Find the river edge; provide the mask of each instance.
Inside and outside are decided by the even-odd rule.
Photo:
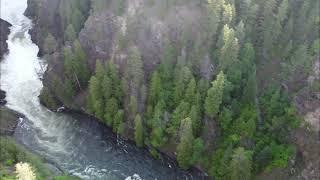
[[[180,171],[188,173],[195,175],[198,175],[195,177],[202,177],[202,179],[211,179],[204,170],[194,166],[187,170],[184,170],[179,167],[178,164],[176,157],[171,155],[165,151],[162,151],[158,149],[157,150],[159,157],[158,159],[154,158],[151,154],[151,148],[147,146],[141,147],[142,148],[137,147],[135,142],[133,138],[127,137],[121,137],[112,131],[112,128],[103,123],[97,118],[82,111],[79,111],[71,109],[66,109],[65,111],[60,113],[62,113],[68,115],[75,118],[76,119],[80,122],[83,121],[87,122],[92,120],[94,124],[95,123],[106,132],[105,136],[109,136],[110,138],[110,134],[115,143],[119,140],[125,142],[125,143],[133,146],[138,149],[144,153],[144,155],[157,160],[158,161],[166,162],[170,162],[171,168],[175,168],[179,170]]]
[[[26,117],[25,115],[21,113],[11,109],[10,108],[6,106],[6,99],[5,101],[6,96],[6,92],[2,90],[0,90],[1,94],[0,101],[2,102],[0,105],[0,137],[9,137],[14,139],[17,144],[21,145],[29,152],[31,152],[36,155],[42,158],[43,159],[46,166],[54,175],[63,175],[67,173],[68,172],[63,171],[57,164],[45,158],[44,157],[25,146],[14,137],[16,128],[19,125],[20,119],[25,119]]]
[[[47,159],[40,154],[30,149],[21,142],[15,138],[15,131],[19,123],[20,119],[24,119],[28,117],[22,114],[7,107],[5,102],[0,107],[0,123],[1,121],[0,128],[0,136],[6,136],[13,137],[17,144],[21,145],[29,151],[35,154],[43,159],[47,168],[55,175],[59,175],[70,174],[65,171],[59,166],[54,162]],[[113,133],[111,128],[104,124],[98,119],[83,112],[70,109],[67,109],[63,112],[59,112],[68,115],[76,119],[80,122],[88,123],[93,123],[93,125],[97,126],[102,129],[105,133],[104,135],[109,137],[116,143],[119,141],[124,143],[135,147],[140,151],[146,156],[152,158],[150,151],[151,149],[146,146],[142,148],[138,148],[133,140],[128,138],[126,139],[120,137]],[[181,171],[195,175],[198,177],[202,177],[202,179],[209,179],[204,171],[198,168],[193,167],[186,171],[179,168],[176,158],[169,155],[162,151],[158,151],[159,155],[160,155],[158,161],[162,161],[163,165],[167,163],[170,164],[171,168],[175,168]],[[0,90],[2,93],[1,100],[5,100],[5,91]]]

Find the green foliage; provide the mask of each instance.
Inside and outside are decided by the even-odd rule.
[[[232,121],[232,117],[233,115],[231,110],[227,108],[223,108],[223,109],[218,119],[218,121],[219,125],[222,130],[223,133],[226,133],[230,131],[230,128],[229,130]]]
[[[86,87],[90,76],[89,77],[89,73],[87,63],[87,58],[85,53],[79,41],[77,40],[75,40],[73,44],[74,54],[74,58],[73,70],[81,86],[82,87]]]
[[[223,29],[223,37],[222,41],[223,45],[219,53],[219,66],[220,70],[225,72],[228,77],[232,75],[232,73],[234,73],[232,68],[238,60],[239,47],[238,40],[235,36],[235,34],[234,30],[227,25],[225,25]]]
[[[117,99],[116,99],[112,97],[113,98],[108,99],[105,106],[105,110],[104,113],[105,111],[104,117],[105,123],[110,126],[112,126],[113,125],[114,117],[117,112],[119,108],[118,102]]]
[[[129,115],[133,117],[132,119],[133,119],[137,112],[137,100],[135,96],[131,96],[130,98],[129,107]]]
[[[118,111],[115,116],[114,118],[113,125],[113,132],[115,132],[121,134],[121,130],[122,130],[120,126],[123,122],[124,120],[124,111],[122,110],[118,110]]]
[[[254,108],[249,106],[250,107],[243,107],[243,108],[239,117],[236,121],[235,125],[234,130],[240,136],[252,138],[255,133],[256,129],[256,127],[257,115]]]
[[[173,113],[171,119],[169,128],[167,130],[168,133],[175,136],[179,127],[181,123],[181,120],[188,117],[189,116],[190,108],[190,104],[186,102],[182,101],[178,107],[177,105],[177,107]]]
[[[53,95],[50,93],[48,88],[44,87],[41,91],[39,98],[40,98],[41,103],[46,104],[44,105],[51,109],[56,109],[58,106],[56,100],[55,100]]]
[[[157,101],[159,101],[161,97],[161,80],[158,72],[156,70],[152,75],[150,83],[149,93],[148,102],[149,105],[155,106]]]
[[[65,175],[66,176],[57,176],[52,179],[54,180],[81,180],[77,177],[73,176],[69,176]]]
[[[198,164],[202,162],[203,155],[204,149],[204,143],[202,139],[200,138],[198,138],[193,141],[193,146],[192,150],[193,154],[192,155],[191,164]]]
[[[193,151],[192,153],[193,147],[193,138],[194,140],[192,129],[192,123],[190,118],[187,118],[181,121],[180,139],[180,142],[177,147],[177,159],[180,167],[184,168],[182,169],[187,169],[189,168],[191,164],[192,157]]]
[[[89,79],[89,73],[86,61],[86,55],[81,46],[79,41],[77,40],[76,40],[73,45],[73,49],[69,48],[64,48],[64,69],[65,77],[64,81],[65,85],[65,92],[64,94],[66,99],[70,102],[77,92],[83,88],[86,87]]]
[[[184,97],[185,91],[187,87],[187,85],[192,77],[193,76],[192,73],[188,67],[183,67],[182,69],[178,68],[176,70],[176,79],[173,81],[175,82],[174,87],[174,101],[177,106]]]
[[[90,5],[89,0],[62,0],[60,4],[59,10],[61,10],[59,12],[63,21],[66,26],[70,24],[72,24],[75,29],[76,33],[80,32],[81,29],[85,21],[87,16],[89,15],[88,12]]]
[[[105,64],[97,63],[95,75],[91,77],[89,85],[88,106],[91,113],[113,127],[113,131],[122,134],[134,125],[136,142],[139,147],[145,143],[152,148],[151,153],[158,158],[157,148],[169,147],[178,152],[178,161],[181,167],[186,169],[193,165],[204,167],[218,179],[251,179],[257,173],[277,167],[285,167],[292,154],[288,139],[290,131],[299,126],[300,119],[295,109],[290,103],[285,89],[275,88],[267,90],[269,75],[277,84],[294,82],[297,74],[304,74],[308,72],[319,51],[319,40],[316,34],[319,22],[313,2],[298,2],[269,0],[265,1],[225,0],[202,0],[196,3],[202,11],[198,19],[202,31],[197,32],[197,22],[195,27],[189,27],[187,23],[182,23],[183,29],[163,36],[161,51],[159,58],[161,63],[151,72],[149,55],[141,54],[137,44],[137,37],[138,28],[131,28],[126,34],[118,33],[116,39],[116,51],[127,52],[127,57],[118,68],[112,60]],[[74,47],[65,51],[65,91],[72,99],[78,91],[85,87],[86,78],[82,77],[84,68],[77,65],[77,60],[87,59],[76,40]],[[86,2],[82,5],[72,0],[64,3],[63,9],[71,8],[73,12],[63,11],[66,27],[65,38],[70,41],[74,41],[81,26],[83,16],[75,17],[86,8]],[[126,10],[127,0],[115,1],[91,0],[92,13],[112,8],[113,14],[121,16]],[[166,13],[171,11],[171,6],[183,5],[182,1],[150,1],[145,6],[161,11],[163,19]],[[208,133],[213,130],[202,125],[214,125],[213,119],[218,125],[214,143]],[[216,73],[220,72],[210,85],[211,75]],[[139,27],[144,25],[138,20],[133,24]],[[271,73],[278,71],[284,74],[277,73],[277,78]],[[318,88],[317,82],[310,88]],[[128,44],[127,37],[132,40]],[[77,77],[81,83],[79,88]],[[207,122],[208,117],[213,121]]]
[[[103,120],[106,124],[113,127],[113,131],[119,133],[119,129],[123,134],[124,127],[123,120],[124,116],[124,112],[119,110],[122,104],[123,93],[119,76],[118,71],[112,61],[110,61],[104,65],[97,60],[96,69],[95,75],[91,77],[89,83],[88,106],[89,111],[98,118]]]
[[[53,53],[56,49],[57,47],[57,43],[55,37],[51,34],[49,33],[45,40],[44,41],[44,51],[49,54]]]
[[[201,130],[202,124],[200,110],[200,109],[199,105],[195,104],[197,105],[193,105],[191,108],[189,116],[191,119],[192,123],[192,127],[194,135],[196,135],[200,133],[202,129]]]
[[[97,117],[102,119],[104,113],[103,102],[103,92],[100,90],[102,90],[101,85],[99,82],[98,78],[94,76],[92,76],[89,82],[89,94],[88,103],[88,107],[91,113],[92,113]]]
[[[140,52],[138,48],[136,47],[130,47],[129,50],[128,55],[127,70],[124,72],[126,73],[125,76],[128,82],[128,86],[130,89],[130,93],[131,95],[136,94],[138,90],[141,85],[142,81],[144,77],[143,67],[143,63],[142,61]]]
[[[21,162],[26,162],[32,165],[38,178],[40,179],[44,179],[48,178],[52,176],[52,174],[49,170],[45,165],[43,160],[37,156],[29,152],[25,149],[17,144],[12,139],[4,137],[0,137],[0,155],[1,153],[0,160],[0,164],[6,164],[7,166],[11,166],[14,164]]]
[[[138,147],[142,147],[144,144],[143,127],[141,116],[138,114],[137,114],[134,121],[135,123],[135,138],[136,144]]]
[[[250,180],[252,175],[251,176],[252,162],[252,152],[248,151],[241,147],[240,147],[236,149],[235,148],[233,155],[232,154],[232,159],[230,163],[230,179],[233,180]]]
[[[268,170],[272,169],[274,167],[283,168],[287,167],[289,160],[290,156],[293,155],[294,151],[293,147],[291,146],[281,145],[271,144],[271,149],[272,159],[271,163],[265,168]]]
[[[65,32],[65,38],[67,41],[71,41],[71,42],[75,40],[77,37],[76,31],[75,30],[72,24],[69,24],[66,29]]]
[[[151,143],[153,147],[158,148],[163,146],[166,141],[165,137],[164,136],[164,132],[163,128],[159,127],[156,127],[152,129],[151,136]]]
[[[214,118],[212,117],[216,116],[219,111],[220,106],[222,102],[223,91],[224,89],[225,78],[223,72],[221,71],[214,82],[212,82],[212,86],[208,91],[207,96],[205,102],[205,107],[206,113],[209,117]]]

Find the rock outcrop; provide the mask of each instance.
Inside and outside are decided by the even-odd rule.
[[[8,38],[8,36],[10,32],[9,26],[10,28],[11,24],[1,19],[0,20],[0,62],[3,56],[8,50],[8,46],[6,41]]]

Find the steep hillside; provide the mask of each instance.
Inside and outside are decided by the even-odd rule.
[[[178,0],[166,1],[144,0],[79,0],[29,0],[26,15],[33,19],[35,25],[31,37],[40,47],[40,52],[48,62],[48,68],[44,77],[44,88],[40,97],[43,103],[54,110],[61,106],[95,116],[124,137],[135,140],[138,146],[148,146],[152,154],[156,157],[159,150],[177,158],[181,167],[187,169],[191,166],[199,167],[217,178],[237,179],[238,175],[242,173],[249,178],[253,175],[278,175],[269,170],[278,169],[287,176],[299,176],[303,171],[303,176],[318,177],[317,162],[311,162],[310,154],[318,144],[307,149],[301,144],[308,135],[319,132],[320,107],[319,2],[315,0],[305,1],[271,0],[264,1],[230,0]],[[296,155],[302,154],[302,159],[290,164]],[[300,162],[304,162],[306,166],[299,166]],[[295,169],[294,173],[285,170]],[[320,142],[315,137],[313,142]],[[242,170],[239,164],[245,165]]]

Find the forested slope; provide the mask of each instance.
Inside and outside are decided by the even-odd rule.
[[[320,99],[319,52],[320,45],[319,32],[319,2],[315,0],[264,0],[169,0],[165,1],[143,0],[28,0],[29,7],[26,14],[34,20],[35,26],[32,32],[32,38],[40,47],[40,54],[45,56],[49,65],[44,78],[44,88],[40,97],[42,102],[53,109],[63,105],[71,109],[83,111],[96,117],[124,137],[135,140],[137,145],[149,147],[152,154],[157,158],[159,150],[177,158],[179,165],[186,170],[191,166],[199,167],[218,179],[249,179],[275,169],[282,169],[282,174],[300,177],[301,167],[289,160],[302,152],[304,159],[308,158],[303,152],[310,150],[296,145],[295,132],[308,133],[318,132]],[[310,179],[318,177],[317,162],[310,165],[310,161],[300,160],[309,165],[302,175]],[[306,124],[311,124],[311,132],[306,131]],[[316,144],[311,151],[319,147],[319,141],[315,140]],[[295,171],[286,172],[289,167]]]

